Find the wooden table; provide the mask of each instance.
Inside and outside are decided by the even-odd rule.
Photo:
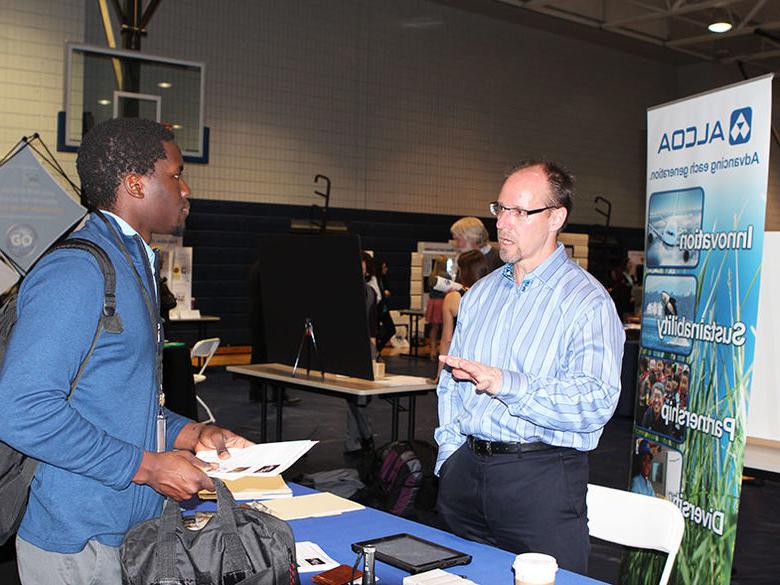
[[[415,396],[435,391],[436,385],[421,377],[403,376],[388,374],[381,380],[372,381],[326,373],[323,379],[320,372],[312,370],[308,376],[305,369],[299,369],[294,378],[292,374],[292,367],[287,365],[272,363],[270,364],[253,364],[246,366],[230,366],[225,369],[238,378],[245,379],[260,386],[261,406],[261,442],[267,442],[267,432],[268,390],[275,388],[279,390],[276,394],[277,409],[276,416],[276,441],[282,441],[282,433],[284,394],[283,389],[288,388],[324,394],[364,403],[370,397],[388,398],[392,406],[391,440],[398,440],[399,426],[400,398],[408,398],[408,415],[407,436],[410,440],[414,438],[415,426]]]

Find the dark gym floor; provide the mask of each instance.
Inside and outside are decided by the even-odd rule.
[[[780,482],[773,478],[743,484],[732,580],[733,585],[766,585],[780,582],[780,531],[777,524],[780,517]],[[312,450],[284,475],[288,481],[305,473],[355,466],[354,458],[343,453],[346,410],[344,401],[307,392],[290,392],[291,396],[300,397],[301,402],[284,408],[284,440],[312,439],[320,442]],[[249,383],[234,380],[223,368],[210,368],[207,372],[207,380],[197,386],[198,393],[212,409],[218,423],[253,440],[259,440],[259,406],[249,402]],[[616,416],[607,426],[598,448],[590,456],[591,482],[623,489],[627,488],[632,419]],[[617,583],[621,552],[621,547],[594,540],[589,570],[591,576],[609,583]],[[416,438],[433,442],[432,435],[437,419],[435,395],[431,394],[417,399]],[[435,364],[427,359],[412,359],[401,356],[386,357],[388,372],[425,376],[435,374]],[[374,425],[375,445],[381,445],[390,439],[390,405],[382,400],[373,400],[368,407]],[[0,584],[11,585],[17,584],[13,547],[10,542],[0,550]],[[420,515],[420,521],[440,527],[434,512]],[[401,437],[405,436],[405,416],[401,416]]]

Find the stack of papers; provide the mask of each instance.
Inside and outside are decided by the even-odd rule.
[[[225,484],[236,500],[246,500],[269,499],[292,496],[292,491],[287,485],[281,476],[249,475],[233,480],[226,480]],[[212,500],[216,499],[216,492],[204,491],[199,492],[198,496],[202,499],[207,500]]]
[[[285,521],[304,518],[336,515],[346,512],[363,510],[365,506],[327,492],[323,492],[314,494],[271,500],[252,506]]]
[[[318,442],[305,440],[258,444],[242,449],[229,449],[231,456],[227,459],[219,459],[216,450],[200,451],[195,455],[200,459],[208,463],[216,463],[219,467],[212,471],[207,471],[207,475],[224,480],[235,480],[249,475],[260,476],[277,476],[286,470],[315,445]]]

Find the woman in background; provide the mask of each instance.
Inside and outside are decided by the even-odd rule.
[[[386,277],[389,271],[387,261],[383,259],[375,259],[376,279],[380,296],[380,300],[377,307],[378,328],[377,335],[377,351],[381,353],[382,350],[395,334],[396,328],[390,312],[390,307],[388,299],[391,295],[386,282]]]
[[[426,289],[429,294],[425,312],[425,321],[428,327],[428,338],[429,356],[432,361],[438,359],[437,352],[439,345],[439,340],[442,328],[442,310],[445,293],[434,289],[438,277],[449,279],[450,275],[447,271],[447,258],[443,255],[434,257],[430,274],[428,278]]]
[[[457,259],[458,273],[456,280],[464,288],[457,290],[453,290],[447,293],[443,301],[442,314],[442,335],[439,355],[447,355],[454,334],[461,298],[472,285],[492,270],[488,258],[478,250],[471,250],[461,254]],[[443,365],[440,361],[438,371],[439,375]]]

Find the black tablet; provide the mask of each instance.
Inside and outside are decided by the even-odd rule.
[[[361,552],[364,546],[371,544],[376,547],[376,559],[383,562],[414,574],[431,570],[438,568],[441,569],[457,565],[467,564],[471,562],[471,556],[467,554],[406,533],[403,533],[364,541],[352,544],[352,551]]]

